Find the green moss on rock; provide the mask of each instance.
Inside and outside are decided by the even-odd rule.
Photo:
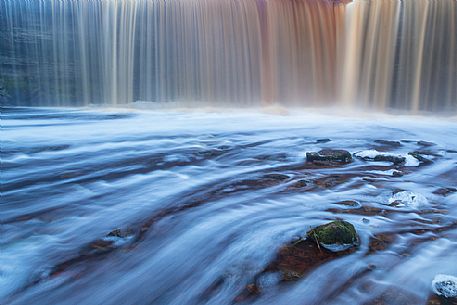
[[[345,250],[353,246],[357,245],[358,241],[357,233],[353,225],[348,222],[340,220],[336,220],[327,224],[322,225],[315,228],[311,230],[307,233],[307,237],[317,242],[324,247],[332,251],[338,251]]]
[[[318,152],[314,152],[306,153],[306,157],[308,162],[311,162],[319,164],[334,163],[339,163],[344,164],[352,162],[352,157],[351,155],[348,151],[342,150],[325,149]]]

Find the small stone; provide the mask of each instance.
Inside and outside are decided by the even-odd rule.
[[[437,274],[439,275],[436,275],[432,282],[432,290],[438,295],[443,296],[447,298],[456,298],[457,296],[457,277],[456,277],[449,275],[441,274]]]
[[[393,147],[400,147],[401,145],[401,143],[397,141],[385,140],[375,140],[374,142],[379,144]]]
[[[266,179],[281,180],[285,180],[289,179],[289,176],[283,174],[271,173],[269,174],[267,174],[262,177]]]
[[[368,270],[374,270],[378,267],[374,264],[370,264],[367,266]]]
[[[395,177],[402,177],[404,175],[403,172],[399,171],[393,171],[392,176]]]
[[[301,189],[306,187],[308,185],[308,181],[304,179],[300,179],[289,186],[288,189],[293,190]]]
[[[432,193],[434,194],[443,196],[447,196],[452,193],[457,192],[457,189],[455,188],[441,188],[436,190]]]
[[[248,284],[246,287],[247,291],[252,294],[259,294],[260,292],[260,291],[259,287],[255,284]]]
[[[436,145],[436,144],[432,142],[424,141],[420,140],[422,141],[418,141],[417,143],[418,145],[428,147]]]
[[[302,273],[291,270],[283,269],[282,272],[282,280],[287,281],[294,281],[301,278],[303,275]]]
[[[131,235],[131,231],[129,230],[122,230],[118,228],[113,230],[106,235],[106,237],[112,237],[125,238],[130,235]]]
[[[358,239],[356,231],[353,225],[348,222],[341,220],[337,220],[326,224],[322,225],[315,228],[311,230],[307,233],[307,237],[315,241],[320,245],[325,248],[333,252],[337,252],[346,250],[352,247],[357,245]]]
[[[348,206],[354,207],[356,208],[360,208],[362,206],[359,202],[352,200],[344,200],[346,201],[341,201],[336,203],[336,204]]]
[[[324,139],[320,139],[316,140],[316,143],[326,143],[332,141],[330,139],[326,138]]]
[[[322,150],[317,153],[316,152],[306,153],[306,158],[308,162],[311,162],[319,164],[320,163],[343,163],[343,164],[352,162],[352,157],[351,155],[348,151],[342,150],[323,149],[325,150]]]

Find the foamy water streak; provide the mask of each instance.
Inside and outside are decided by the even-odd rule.
[[[399,109],[415,112],[420,110],[455,111],[457,104],[457,2],[453,0],[420,0],[352,1],[300,0],[296,1],[188,0],[110,0],[55,1],[51,0],[0,0],[0,16],[1,82],[10,103],[36,105],[126,104],[136,101],[166,102],[174,101],[189,105],[195,102],[213,105],[259,105],[276,103],[299,106],[333,105],[351,108]]]

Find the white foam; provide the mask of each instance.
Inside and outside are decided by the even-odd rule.
[[[377,155],[381,155],[383,153],[376,151],[378,150],[367,150],[363,151],[355,153],[355,155],[359,157],[364,158],[374,159]]]
[[[401,173],[401,172],[394,169],[392,169],[384,171],[378,170],[367,171],[370,173],[377,174],[381,175],[392,176],[397,173]]]
[[[406,160],[405,166],[419,166],[420,164],[419,160],[417,159],[413,156],[409,154],[403,156],[407,159]]]
[[[409,191],[402,191],[395,194],[390,198],[389,199],[389,204],[391,204],[395,202],[398,203],[397,206],[404,206],[416,208],[423,207],[421,206],[427,205],[428,201],[423,195]]]

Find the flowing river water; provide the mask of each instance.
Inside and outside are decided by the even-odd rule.
[[[276,115],[251,112],[206,112],[31,108],[3,108],[2,112],[1,151],[0,304],[365,304],[433,304],[431,281],[437,273],[457,274],[457,123],[449,118],[404,117],[371,114],[364,117],[302,114]],[[267,266],[276,260],[281,247],[305,235],[310,228],[338,218],[351,222],[357,228],[360,244],[355,252],[319,263],[310,263],[305,272],[293,281],[276,272],[265,272]],[[344,149],[352,154],[369,155],[374,152],[409,156],[407,163],[373,162],[354,157],[353,162],[343,165],[322,166],[306,162],[306,152],[315,152],[325,148]]]

